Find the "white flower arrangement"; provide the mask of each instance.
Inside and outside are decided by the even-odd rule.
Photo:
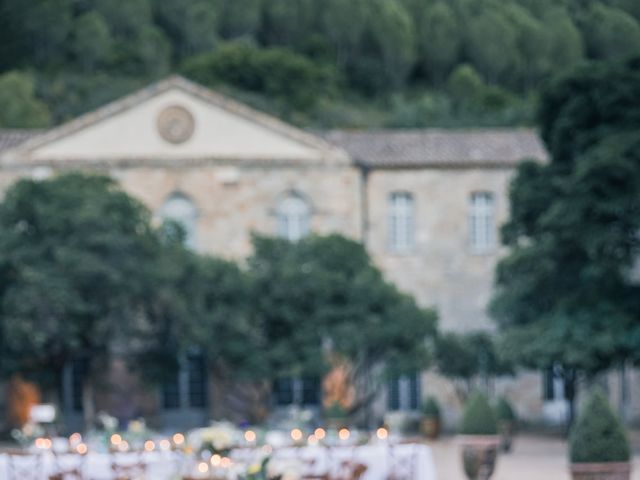
[[[216,422],[209,427],[197,429],[192,431],[188,434],[188,442],[191,447],[197,450],[209,450],[213,453],[220,452],[225,452],[239,444],[242,437],[242,433],[230,423],[226,422]]]

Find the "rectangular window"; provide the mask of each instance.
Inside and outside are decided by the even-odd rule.
[[[394,411],[400,410],[404,411],[411,410],[416,410],[419,408],[421,395],[420,374],[417,373],[397,377],[391,380],[388,385],[388,409]]]
[[[165,409],[198,408],[205,408],[207,404],[207,371],[205,358],[200,354],[196,353],[192,353],[181,359],[179,370],[163,383],[162,388],[162,404]]]
[[[274,400],[276,404],[281,406],[290,405],[312,406],[320,404],[320,382],[318,378],[312,377],[306,377],[302,378],[296,377],[288,377],[276,380],[274,384],[273,391]]]
[[[477,253],[484,253],[492,250],[495,246],[495,226],[494,197],[492,193],[488,192],[476,192],[471,195],[469,220],[470,238],[470,242],[472,250]]]
[[[391,251],[399,253],[407,252],[413,249],[414,245],[415,216],[414,207],[414,200],[412,194],[405,192],[393,192],[389,199],[389,243]]]
[[[163,383],[163,387],[162,391],[163,395],[163,407],[166,409],[178,409],[180,406],[180,385],[179,372],[175,372],[172,376],[172,378],[167,380]]]
[[[188,391],[189,407],[194,408],[203,408],[206,406],[207,392],[207,374],[206,372],[205,361],[202,355],[193,354],[188,356]]]
[[[72,360],[71,374],[72,394],[72,408],[74,412],[83,412],[83,387],[88,368],[88,361],[84,358],[77,358]]]
[[[274,388],[273,393],[276,405],[289,405],[293,403],[294,397],[294,387],[292,378],[282,378],[276,380],[274,384]]]

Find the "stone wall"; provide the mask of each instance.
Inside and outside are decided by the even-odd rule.
[[[463,331],[493,328],[486,311],[493,283],[494,268],[501,252],[498,246],[488,253],[476,254],[470,249],[468,220],[470,196],[473,192],[488,191],[494,194],[498,226],[507,218],[508,210],[507,190],[513,171],[509,169],[433,169],[374,170],[368,175],[367,192],[367,206],[370,220],[365,238],[369,251],[388,277],[403,290],[413,295],[422,306],[436,306],[440,317],[440,325],[442,329]],[[414,195],[416,213],[415,232],[416,246],[410,253],[394,254],[389,250],[389,195],[395,191],[405,191]]]

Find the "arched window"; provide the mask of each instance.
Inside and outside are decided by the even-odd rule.
[[[163,220],[170,220],[181,225],[184,231],[185,239],[185,245],[190,248],[196,248],[196,237],[197,211],[194,205],[188,197],[180,193],[174,193],[166,200],[161,210],[161,216]]]
[[[296,241],[305,236],[309,233],[310,227],[311,208],[306,200],[296,193],[290,193],[280,200],[277,209],[277,223],[278,235],[291,241]]]
[[[495,208],[494,195],[490,192],[476,192],[471,195],[470,204],[469,224],[470,232],[470,242],[472,250],[477,253],[484,253],[492,250],[495,245]]]
[[[415,211],[413,195],[407,192],[393,192],[389,198],[389,245],[391,250],[395,252],[408,252],[414,247]]]

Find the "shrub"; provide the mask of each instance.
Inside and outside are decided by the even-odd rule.
[[[506,398],[502,397],[498,401],[496,407],[496,415],[498,420],[505,421],[516,421],[516,415],[514,410],[512,406]]]
[[[427,417],[436,418],[440,418],[440,407],[436,399],[432,396],[427,398],[422,407],[422,413]]]
[[[183,66],[182,71],[185,75],[209,87],[215,87],[222,83],[244,90],[282,99],[296,109],[307,110],[314,106],[321,97],[330,96],[335,93],[338,83],[338,76],[334,67],[320,62],[314,62],[306,57],[285,48],[276,47],[266,48],[258,48],[244,42],[230,42],[222,45],[213,52],[196,55],[188,59]]]
[[[628,440],[623,426],[612,410],[604,394],[597,389],[587,400],[581,413],[571,431],[569,442],[570,454],[570,460],[574,463],[628,462],[630,458],[630,449]]]
[[[480,393],[473,394],[465,405],[463,416],[460,428],[460,433],[467,435],[497,435],[497,423],[495,413],[490,405],[486,396]]]

